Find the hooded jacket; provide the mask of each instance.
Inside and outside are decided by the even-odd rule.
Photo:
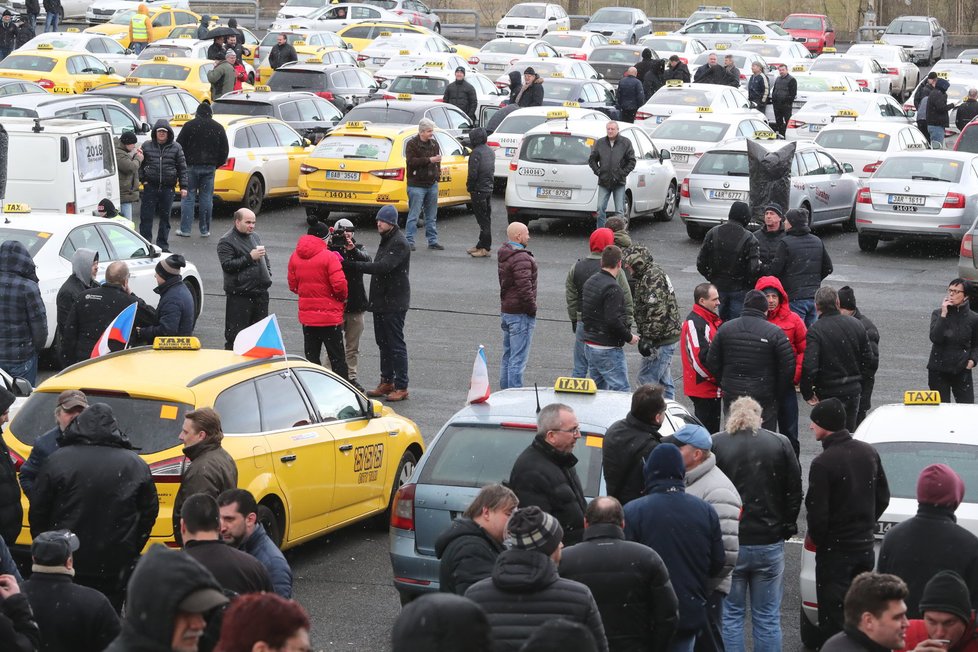
[[[221,442],[209,436],[201,442],[183,449],[183,453],[189,461],[184,468],[179,487],[173,503],[173,516],[174,534],[180,533],[179,525],[182,511],[182,506],[188,497],[198,493],[210,495],[216,499],[221,492],[237,487],[238,474],[236,465],[230,454],[222,447]]]
[[[939,126],[947,128],[949,125],[949,112],[953,105],[948,102],[947,92],[950,86],[949,82],[944,79],[938,79],[934,87],[928,96],[926,118],[928,126]]]
[[[758,242],[752,233],[746,229],[746,223],[732,217],[725,222],[711,229],[706,235],[696,261],[697,269],[701,275],[715,285],[719,291],[728,292],[744,291],[751,288],[760,271],[759,252]]]
[[[157,319],[155,324],[140,328],[140,335],[144,342],[151,343],[155,337],[170,336],[189,336],[193,334],[196,318],[194,301],[191,292],[180,276],[173,276],[154,288],[154,292],[161,296],[156,309]]]
[[[368,310],[375,313],[381,313],[407,311],[410,307],[410,247],[402,230],[396,226],[381,236],[376,255],[373,261],[344,261],[343,269],[372,275],[370,284]]]
[[[665,65],[664,69],[663,78],[664,82],[671,80],[679,80],[685,83],[689,83],[691,80],[691,75],[687,65],[680,60],[674,67],[670,64]]]
[[[513,70],[508,73],[510,84],[510,103],[515,103],[520,90],[522,87],[522,74],[517,70]]]
[[[39,288],[35,265],[27,248],[18,240],[8,240],[0,244],[0,361],[11,363],[22,363],[29,360],[41,351],[48,337],[46,312]]]
[[[818,319],[808,331],[799,387],[803,397],[807,400],[815,396],[819,398],[857,396],[861,394],[863,379],[870,376],[875,361],[865,328],[859,320],[835,310],[821,312]]]
[[[196,117],[188,121],[183,127],[177,137],[177,141],[183,149],[187,166],[199,165],[217,168],[225,164],[228,158],[229,146],[226,133],[224,127],[213,119],[213,112],[209,103],[201,103],[197,108]]]
[[[32,537],[49,530],[70,529],[86,544],[74,553],[75,567],[79,576],[107,578],[125,571],[138,557],[149,536],[158,514],[159,506],[156,488],[148,466],[132,448],[130,441],[120,430],[109,406],[103,403],[94,403],[73,420],[60,439],[58,449],[48,457],[35,482],[29,513],[29,520]]]
[[[531,252],[524,247],[512,242],[506,242],[497,251],[501,312],[508,314],[524,314],[535,318],[537,311],[537,264]]]
[[[265,293],[272,284],[270,260],[268,254],[256,261],[251,257],[250,252],[262,243],[256,231],[249,234],[239,232],[232,222],[231,228],[220,238],[217,247],[217,252],[223,273],[223,287],[226,294],[251,296]]]
[[[478,104],[478,99],[474,86],[463,78],[461,81],[454,80],[447,85],[442,102],[456,106],[474,121]]]
[[[771,276],[765,276],[758,279],[754,289],[762,292],[769,287],[777,290],[779,297],[779,305],[773,312],[769,310],[767,315],[768,321],[782,329],[787,337],[794,353],[796,362],[793,383],[798,384],[801,377],[802,367],[806,346],[807,329],[803,320],[790,309],[788,297],[777,277]]]
[[[519,97],[517,104],[522,108],[538,106],[542,106],[545,94],[543,89],[544,79],[536,75],[534,80],[522,93]]]
[[[121,142],[120,138],[116,137],[114,141],[120,189],[120,200],[123,204],[139,202],[139,188],[140,180],[139,175],[140,163],[135,157],[134,152],[130,152]]]
[[[598,178],[598,186],[610,189],[625,185],[628,175],[635,169],[636,161],[633,145],[629,139],[619,133],[612,144],[611,140],[606,136],[599,138],[592,147],[588,162],[592,171]]]
[[[640,80],[644,80],[647,73],[651,70],[653,61],[652,52],[650,48],[644,48],[641,53],[641,60],[635,65],[637,73],[636,77]]]
[[[641,339],[655,347],[660,347],[676,343],[680,337],[681,327],[679,309],[672,282],[664,270],[655,263],[649,250],[642,245],[631,245],[625,256],[624,263],[631,272],[631,280],[636,328]]]
[[[298,312],[299,322],[304,326],[317,327],[342,325],[344,321],[344,309],[348,294],[347,280],[342,268],[341,257],[336,252],[329,250],[323,239],[312,235],[304,235],[299,238],[298,245],[288,261],[288,283],[290,291],[298,296]]]
[[[583,489],[575,467],[579,459],[572,454],[560,452],[548,443],[542,435],[537,435],[526,449],[522,452],[513,465],[508,486],[518,496],[520,507],[536,506],[555,517],[563,528],[565,546],[581,541],[584,525],[584,513],[586,502]]]
[[[139,178],[145,185],[163,189],[167,189],[177,185],[182,189],[187,189],[187,170],[184,152],[180,144],[175,141],[173,130],[165,119],[160,119],[155,123],[152,133],[153,137],[142,144],[142,149],[144,157],[139,170]],[[165,129],[168,134],[165,144],[160,144],[156,141],[155,134],[158,129]]]
[[[966,369],[969,360],[978,363],[978,315],[970,309],[970,302],[966,299],[961,305],[948,307],[947,317],[941,317],[941,309],[934,310],[931,316],[930,339],[932,346],[927,365],[928,370],[951,374],[960,373]]]
[[[21,585],[22,594],[26,595],[43,638],[43,644],[38,648],[44,652],[101,652],[118,636],[121,626],[119,617],[109,600],[97,590],[74,583],[70,572],[63,567],[34,566],[32,576]]]
[[[664,84],[665,67],[665,61],[661,59],[652,60],[650,68],[639,76],[643,84],[643,88],[647,102]]]
[[[719,574],[711,579],[710,589],[719,591],[725,595],[730,592],[732,581],[731,573],[736,565],[739,552],[739,524],[742,506],[741,497],[736,487],[721,469],[717,467],[716,457],[712,454],[700,464],[686,473],[685,480],[687,493],[702,499],[711,505],[716,511],[720,522],[725,558],[724,564]]]
[[[492,193],[494,184],[495,152],[487,144],[486,130],[481,127],[473,128],[469,135],[472,150],[469,156],[468,163],[467,189],[469,193]]]
[[[394,623],[391,633],[391,652],[456,652],[462,650],[469,652],[491,652],[492,634],[485,612],[471,601],[456,595],[437,593],[426,595],[404,606]]]
[[[0,602],[0,649],[12,652],[34,652],[41,648],[41,640],[39,628],[34,619],[28,598],[24,593],[12,595]]]
[[[722,322],[719,315],[695,304],[683,323],[680,337],[683,374],[683,387],[685,395],[693,398],[720,399],[720,390],[715,377],[709,369],[707,362],[708,355],[711,345]]]
[[[207,74],[207,79],[210,84],[210,97],[212,101],[217,99],[234,90],[236,76],[236,72],[235,68],[227,59],[222,57]]]
[[[978,99],[973,99],[966,97],[958,107],[955,120],[956,127],[960,131],[978,115]]]
[[[687,633],[700,630],[707,622],[706,603],[712,589],[711,579],[719,576],[724,564],[724,551],[721,527],[716,510],[707,502],[686,492],[684,479],[685,471],[679,448],[671,444],[663,444],[655,447],[644,466],[645,496],[630,502],[624,507],[626,537],[650,547],[657,552],[669,570],[669,575],[679,603],[679,616],[678,631]]]
[[[790,301],[811,300],[824,279],[833,272],[833,264],[822,241],[812,233],[808,225],[792,225],[778,245],[774,258],[769,269],[770,274],[779,278]]]
[[[640,497],[643,493],[645,483],[643,469],[650,453],[661,442],[660,425],[642,422],[629,411],[624,419],[618,420],[609,427],[603,438],[602,459],[603,471],[607,488],[607,494],[616,498],[623,505]]]
[[[570,320],[574,324],[581,320],[582,293],[584,284],[593,274],[600,270],[600,260],[603,249],[607,246],[614,244],[615,234],[609,229],[603,227],[594,230],[589,237],[589,255],[585,258],[579,259],[569,271],[565,283],[565,299]],[[616,279],[624,293],[627,318],[627,323],[631,325],[633,318],[633,301],[626,274],[619,274]]]
[[[503,545],[495,540],[478,524],[468,517],[462,516],[454,521],[435,541],[435,553],[440,561],[439,572],[439,591],[464,595],[468,588],[480,580],[490,577],[497,557],[504,549]]]
[[[766,314],[751,308],[745,308],[740,317],[726,322],[721,326],[711,344],[707,356],[707,367],[714,375],[718,384],[730,399],[742,396],[750,396],[762,403],[775,399],[791,389],[797,363],[790,344],[782,329],[767,321]]]

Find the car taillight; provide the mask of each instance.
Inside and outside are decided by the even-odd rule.
[[[393,169],[386,169],[370,171],[369,174],[376,176],[380,178],[398,181],[403,181],[405,177],[405,168],[395,168]]]
[[[357,61],[360,62],[365,61],[370,58],[369,57],[369,56],[362,54],[358,54],[357,57]]]
[[[682,181],[680,192],[681,197],[690,198],[690,193],[688,177]]]
[[[871,195],[869,188],[864,187],[859,189],[857,193],[856,200],[857,203],[868,204],[872,204]]]
[[[586,60],[586,55],[582,53],[572,53],[564,56],[571,58],[579,60]]]
[[[479,57],[473,56],[468,59],[468,63],[471,65],[477,65],[480,61]]]
[[[807,534],[804,541],[804,548],[805,550],[813,553],[817,551],[817,547],[812,540]]]
[[[879,160],[875,161],[875,162],[865,165],[862,172],[871,173],[875,173],[883,161]]]
[[[148,122],[148,119],[146,110],[146,106],[143,100],[139,99],[138,107],[139,107],[140,120],[143,122]]]
[[[688,59],[683,57],[679,57],[680,61],[684,64],[688,64]]]
[[[216,169],[222,170],[234,171],[235,162],[235,158],[231,157],[226,160],[225,164]]]
[[[512,160],[509,165],[509,169],[511,172],[515,172],[518,168],[518,164],[516,160]]]
[[[65,212],[68,214],[76,214],[76,204],[73,202],[68,202],[67,204],[66,202],[66,207]]]
[[[638,111],[635,116],[636,121],[649,119],[653,115],[645,112],[639,111]]]
[[[953,192],[948,192],[943,204],[943,208],[964,208],[966,203],[965,195]]]
[[[959,255],[963,257],[973,258],[973,233],[968,233],[963,238],[961,243]],[[14,455],[13,450],[10,455]]]
[[[394,9],[393,12],[394,13],[398,15],[403,15],[403,13],[404,13],[402,9]]]
[[[899,75],[899,71],[897,68],[893,67],[888,67],[890,68],[886,68],[886,70],[887,74],[894,75]]]
[[[868,88],[868,81],[864,79],[860,79],[856,81],[858,85],[863,88]]]
[[[320,170],[318,168],[304,163],[300,165],[299,170],[300,174],[311,174]]]
[[[444,99],[442,98],[436,98],[433,100],[434,102],[443,103],[444,101]]]
[[[401,486],[395,494],[391,511],[391,516],[390,527],[410,531],[415,531],[414,514],[414,504],[416,485],[412,483]]]
[[[320,91],[315,93],[318,96],[324,99],[332,101],[336,98],[333,93],[329,91]]]
[[[497,149],[501,147],[501,146],[498,142],[490,141],[486,144],[491,148]]]
[[[166,459],[150,464],[150,469],[154,482],[173,483],[177,483],[181,482],[186,457],[180,456]]]
[[[740,79],[742,80],[746,80],[747,78],[747,76],[745,74],[741,73],[740,75]]]
[[[19,472],[21,468],[25,461],[25,459],[12,449],[8,449],[8,453],[11,460],[14,465],[16,471]]]
[[[807,125],[807,123],[793,119],[789,119],[787,126],[790,129],[801,128]]]
[[[509,87],[511,85],[507,82],[499,81],[496,81],[495,84],[498,90],[499,89],[505,89]]]
[[[389,93],[383,93],[379,99],[390,100],[395,100],[396,96]]]
[[[36,83],[47,90],[53,89],[55,85],[52,80],[44,79],[39,79]]]

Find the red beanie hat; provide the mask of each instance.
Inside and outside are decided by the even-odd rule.
[[[965,489],[965,484],[958,474],[950,467],[944,464],[933,464],[924,468],[919,475],[916,490],[918,503],[924,504],[957,508],[963,500]]]
[[[589,240],[590,252],[603,252],[604,248],[614,244],[614,233],[611,229],[604,227],[596,229],[591,235]]]

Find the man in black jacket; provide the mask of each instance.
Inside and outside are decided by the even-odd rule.
[[[736,201],[732,205],[726,222],[710,229],[697,256],[697,270],[718,289],[721,301],[719,313],[722,320],[726,321],[739,317],[743,308],[744,297],[747,291],[752,289],[760,271],[758,240],[746,227],[750,220],[750,208],[746,202]]]
[[[769,270],[770,275],[777,276],[782,282],[784,289],[788,296],[790,308],[804,320],[806,327],[810,328],[816,317],[814,302],[814,296],[822,281],[833,272],[833,264],[822,241],[812,233],[809,224],[809,212],[803,208],[788,210],[785,216],[785,236],[779,244]]]
[[[940,392],[942,402],[950,402],[952,394],[957,403],[974,403],[973,370],[978,360],[978,314],[972,312],[967,295],[967,281],[957,277],[951,281],[940,308],[933,311],[931,318],[930,335],[932,346],[927,366],[929,388]]]
[[[579,477],[574,467],[578,461],[572,450],[581,434],[577,417],[570,407],[559,403],[553,403],[544,407],[537,416],[537,433],[530,445],[520,454],[512,468],[508,485],[517,496],[522,507],[535,506],[554,516],[562,527],[565,545],[576,543],[582,539],[586,501]]]
[[[440,559],[439,574],[439,588],[441,592],[463,595],[471,585],[490,576],[497,557],[504,549],[507,521],[520,503],[512,490],[500,484],[491,484],[483,487],[461,517],[453,520],[451,526],[440,535],[435,543],[435,554]]]
[[[6,58],[16,47],[17,28],[12,18],[12,12],[8,9],[4,9],[0,23],[0,60]]]
[[[693,77],[693,82],[697,83],[723,85],[728,85],[728,74],[724,68],[718,63],[718,56],[714,53],[709,53],[707,62],[698,68]]]
[[[819,629],[823,641],[843,629],[843,601],[851,580],[860,573],[873,570],[875,558],[873,548],[876,523],[889,504],[890,494],[886,475],[878,453],[870,444],[854,439],[847,429],[845,409],[839,399],[829,398],[817,404],[811,411],[811,429],[824,450],[811,463],[805,505],[807,513],[807,533],[816,547],[816,584]]]
[[[627,368],[622,347],[626,344],[636,345],[640,338],[628,328],[623,292],[617,281],[618,275],[622,273],[622,250],[613,244],[603,250],[601,258],[601,269],[585,282],[582,291],[582,310],[583,334],[589,371],[598,388],[616,391],[630,391]]]
[[[804,399],[813,406],[822,400],[833,397],[840,400],[847,414],[846,428],[851,431],[855,430],[864,378],[875,363],[865,328],[859,320],[840,312],[838,295],[833,287],[823,286],[815,293],[815,304],[820,318],[808,329],[800,382],[800,390]]]
[[[344,321],[343,328],[346,360],[349,380],[360,391],[366,392],[358,380],[357,370],[359,359],[359,346],[364,327],[364,313],[367,309],[368,303],[363,281],[363,273],[355,270],[351,267],[344,267],[344,274],[347,280],[348,294],[344,312]],[[333,235],[342,231],[346,243],[341,247],[330,241],[330,248],[339,251],[345,261],[371,262],[371,258],[356,241],[354,224],[345,217],[336,221],[333,227]],[[310,217],[306,221],[311,224]]]
[[[967,95],[958,106],[956,111],[955,124],[959,132],[978,115],[978,88],[970,88]]]
[[[724,412],[729,411],[730,403],[742,396],[751,396],[763,407],[763,428],[776,431],[778,401],[782,393],[792,391],[796,360],[790,343],[781,328],[769,322],[766,317],[768,306],[764,293],[751,289],[746,295],[742,317],[723,323],[710,345],[706,363],[723,392]]]
[[[9,450],[2,437],[0,437],[0,564],[4,557],[9,557],[8,546],[13,546],[20,533],[23,517],[19,485],[17,481],[17,472]],[[0,383],[0,430],[9,420],[9,410],[15,401],[15,396]],[[16,573],[16,566],[12,569],[0,568],[0,573],[5,573],[11,570]]]
[[[442,152],[434,135],[435,122],[423,117],[419,122],[417,135],[408,139],[405,146],[408,204],[408,214],[406,220],[406,238],[411,250],[415,250],[414,240],[419,216],[424,215],[425,234],[430,250],[443,250],[444,248],[438,241],[437,224],[438,192],[441,169]]]
[[[379,349],[381,378],[377,387],[367,392],[368,397],[382,397],[388,401],[401,401],[408,398],[408,356],[403,332],[406,315],[410,305],[410,282],[409,278],[411,247],[397,223],[397,211],[393,206],[385,205],[376,214],[376,225],[381,238],[377,253],[373,262],[343,259],[344,272],[351,271],[372,275],[369,294],[369,309],[373,314],[373,323],[376,343]]]
[[[590,589],[599,609],[610,649],[615,652],[666,652],[678,622],[678,601],[662,558],[649,546],[625,540],[623,507],[614,497],[597,497],[589,504],[585,517],[584,541],[562,551],[559,569],[561,577],[580,582]]]
[[[948,100],[947,92],[951,84],[945,79],[937,79],[928,97],[926,111],[926,117],[929,136],[932,147],[939,149],[944,147],[945,131],[949,126],[949,113],[952,105]]]
[[[875,382],[875,375],[878,369],[879,361],[879,350],[880,334],[878,329],[872,321],[857,308],[853,289],[848,286],[844,286],[838,290],[839,304],[840,311],[845,315],[852,316],[860,321],[866,330],[872,359],[870,364],[864,371],[858,414],[856,420],[857,427],[863,420],[871,407],[871,400]]]
[[[471,257],[489,257],[491,247],[491,199],[494,183],[495,153],[487,144],[487,133],[482,127],[476,127],[469,133],[472,150],[468,159],[467,189],[470,195],[474,214],[479,228],[479,236],[476,246],[467,250]]]
[[[666,404],[661,386],[647,384],[639,386],[632,395],[631,408],[625,418],[617,421],[607,429],[603,442],[603,469],[609,495],[617,499],[623,505],[641,496],[644,488],[643,468],[648,455],[661,441],[659,430],[665,418]]]
[[[845,596],[844,606],[845,616],[844,629],[827,640],[821,648],[822,652],[887,652],[912,648],[905,646],[908,627],[905,601],[908,589],[902,579],[894,575],[864,572],[854,578]],[[935,645],[927,645],[914,648],[920,652],[949,649],[946,641],[929,641]]]
[[[777,202],[770,202],[764,209],[763,219],[764,223],[761,229],[754,234],[759,246],[760,276],[773,275],[770,270],[772,264],[779,245],[785,234],[784,227],[784,210]]]
[[[775,130],[783,136],[793,111],[793,104],[797,95],[797,81],[788,72],[786,64],[779,64],[778,69],[778,75],[772,84],[770,97],[775,119]]]
[[[524,108],[543,105],[544,94],[543,87],[544,80],[535,71],[531,66],[524,70],[523,79],[523,84],[515,95],[513,102],[517,104],[520,108]]]
[[[276,44],[271,47],[268,58],[269,65],[274,71],[286,63],[297,61],[297,53],[294,47],[288,42],[287,33],[280,33],[276,38]]]
[[[121,431],[110,407],[103,403],[95,403],[75,419],[65,430],[58,450],[51,454],[37,477],[29,512],[29,525],[34,536],[49,530],[68,529],[77,534],[82,546],[75,556],[76,582],[99,590],[107,596],[117,611],[121,609],[128,574],[149,537],[159,511],[157,492],[148,466],[132,448],[132,444]]]
[[[664,83],[670,80],[678,80],[688,84],[691,80],[690,71],[685,63],[681,61],[678,55],[674,54],[668,58],[668,64],[665,68],[663,78]]]
[[[465,68],[459,65],[455,70],[455,81],[447,85],[442,102],[453,105],[460,109],[469,117],[473,124],[476,124],[476,113],[478,106],[478,99],[474,86],[465,80]]]
[[[592,147],[588,162],[592,171],[598,178],[597,228],[603,227],[606,220],[606,210],[609,198],[614,197],[615,211],[624,216],[625,206],[625,193],[627,177],[637,165],[632,143],[628,138],[619,136],[619,126],[617,122],[611,121],[606,124],[606,136],[597,140]]]
[[[743,649],[746,606],[750,603],[754,645],[763,650],[782,649],[781,606],[784,565],[784,541],[797,533],[797,518],[801,507],[802,489],[800,466],[791,443],[785,436],[761,427],[761,404],[749,397],[741,397],[732,403],[724,431],[713,436],[716,465],[731,480],[741,497],[743,505],[739,525],[739,545],[738,560],[733,572],[731,589],[726,599],[722,618],[724,643],[730,649]]]
[[[619,83],[617,91],[619,108],[621,112],[621,120],[630,123],[634,123],[637,110],[646,103],[646,98],[643,84],[638,75],[637,67],[630,67],[625,72]]]
[[[57,309],[58,340],[56,344],[59,355],[62,348],[61,341],[71,309],[80,296],[86,291],[96,289],[99,285],[96,279],[98,268],[99,255],[97,251],[85,248],[78,248],[71,257],[72,273],[64,282],[58,292],[56,301]]]
[[[149,241],[153,241],[153,221],[159,219],[156,243],[164,252],[169,252],[168,238],[170,229],[170,217],[175,185],[179,186],[181,199],[186,198],[188,185],[187,166],[182,146],[175,139],[173,130],[165,119],[159,119],[154,126],[152,139],[144,142],[142,146],[143,158],[139,170],[139,177],[143,185],[141,201],[139,230],[142,236]]]
[[[240,331],[268,316],[269,288],[271,284],[271,265],[264,246],[255,231],[256,219],[255,213],[243,207],[235,212],[233,225],[221,238],[216,249],[223,273],[223,285],[226,296],[225,335],[225,350],[233,350],[236,337]]]
[[[61,0],[44,0],[42,2],[46,15],[44,32],[57,32],[63,10]]]
[[[224,127],[214,120],[210,103],[201,103],[197,108],[196,117],[185,124],[177,138],[177,142],[182,146],[188,168],[187,173],[188,180],[187,193],[182,200],[180,229],[176,232],[176,236],[189,237],[192,231],[195,201],[199,202],[199,228],[201,236],[206,237],[210,235],[210,228],[213,209],[213,191],[216,169],[224,165],[228,157],[229,145]]]

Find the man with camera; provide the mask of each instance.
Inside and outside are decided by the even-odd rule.
[[[344,272],[347,281],[348,293],[344,316],[345,357],[348,370],[348,379],[359,391],[366,391],[357,381],[360,339],[364,328],[364,316],[368,303],[363,280],[363,273],[345,265]],[[340,253],[344,262],[348,261],[371,262],[371,256],[364,251],[363,245],[357,243],[354,238],[355,230],[353,223],[347,219],[339,219],[333,226],[328,244],[329,248]]]

